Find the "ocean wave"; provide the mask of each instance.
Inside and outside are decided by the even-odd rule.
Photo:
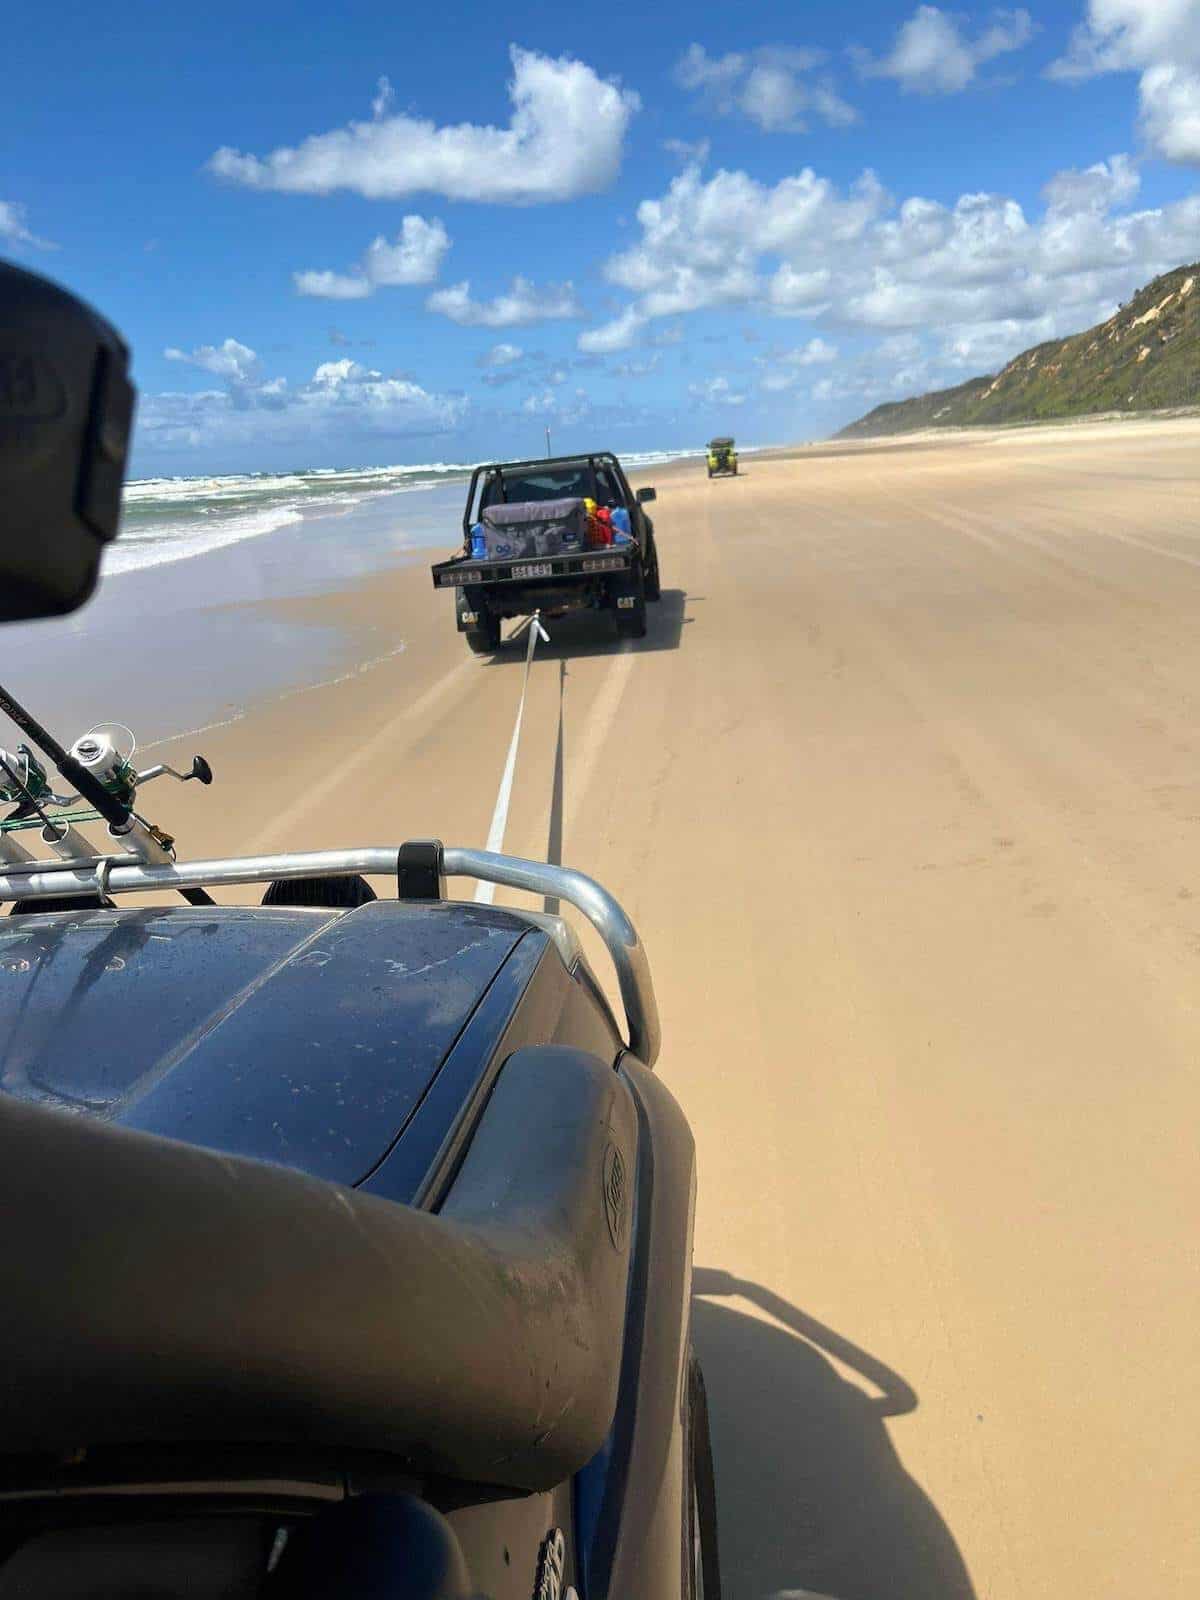
[[[140,535],[125,535],[104,550],[103,571],[105,576],[110,577],[198,556],[269,533],[302,520],[302,511],[290,505],[283,504],[213,522],[200,530],[193,525],[177,526],[166,524]]]
[[[659,451],[629,452],[620,452],[619,459],[626,469],[635,469],[645,466],[662,464],[670,461],[700,457],[706,455],[706,448],[694,448]]]
[[[105,571],[110,577],[186,559],[271,533],[312,516],[344,516],[364,502],[410,492],[425,491],[466,476],[471,468],[453,463],[434,463],[359,469],[321,468],[290,472],[134,479],[126,486],[120,539],[106,554]]]
[[[474,469],[468,464],[438,462],[355,469],[329,468],[306,469],[285,473],[261,473],[202,476],[159,477],[129,480],[124,495],[126,508],[167,505],[182,502],[206,502],[284,494],[325,495],[343,486],[369,486],[378,490],[393,485],[401,486],[412,480],[435,480],[468,475]]]

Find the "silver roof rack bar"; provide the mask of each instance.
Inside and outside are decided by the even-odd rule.
[[[127,858],[109,856],[105,861],[47,862],[40,871],[29,863],[0,868],[0,903],[103,892],[109,895],[255,884],[269,881],[353,873],[392,877],[397,871],[398,846],[375,847],[228,858],[161,864],[127,863]],[[660,1023],[648,962],[634,926],[616,900],[596,881],[571,869],[468,848],[446,847],[443,852],[443,868],[448,877],[468,877],[564,901],[577,908],[596,929],[614,965],[625,1010],[629,1050],[649,1067],[655,1065],[661,1045]]]
[[[465,876],[565,901],[579,910],[599,933],[616,970],[626,1016],[630,1051],[648,1066],[655,1066],[661,1046],[661,1029],[647,957],[634,926],[618,902],[594,879],[571,869],[468,848],[446,847],[442,855],[446,876]]]

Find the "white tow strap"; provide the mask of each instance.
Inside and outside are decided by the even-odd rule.
[[[523,627],[528,627],[528,642],[521,693],[515,723],[497,796],[485,847],[487,851],[499,853],[502,849],[509,811],[531,666],[538,638],[548,643],[549,637],[540,621],[540,613],[535,613]],[[475,892],[475,903],[492,904],[494,897],[495,885],[480,881]],[[509,639],[519,637],[520,629]]]

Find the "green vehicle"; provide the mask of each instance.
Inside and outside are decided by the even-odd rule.
[[[734,438],[728,437],[719,437],[711,440],[707,447],[707,469],[710,480],[714,475],[738,475],[738,461]]]

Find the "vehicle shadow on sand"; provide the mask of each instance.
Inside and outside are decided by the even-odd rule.
[[[916,1411],[918,1396],[904,1380],[873,1357],[765,1288],[717,1270],[697,1268],[694,1275],[693,1336],[705,1375],[716,1469],[720,1552],[725,1600],[794,1600],[818,1596],[846,1600],[975,1600],[975,1592],[957,1544],[934,1504],[900,1463],[885,1421]],[[764,1320],[726,1302],[735,1296],[771,1318]]]
[[[664,589],[659,601],[650,603],[647,608],[647,632],[643,638],[626,640],[617,636],[612,614],[586,611],[545,619],[544,626],[550,637],[550,643],[539,643],[536,654],[537,661],[555,660],[567,661],[614,654],[625,651],[637,654],[678,649],[682,641],[683,630],[693,619],[685,614],[689,596],[680,589]],[[523,630],[520,637],[511,644],[505,643],[486,663],[491,666],[524,665],[527,640]],[[514,623],[505,626],[511,633]]]

